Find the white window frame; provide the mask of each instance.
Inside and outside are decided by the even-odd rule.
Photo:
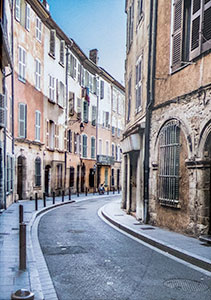
[[[49,97],[50,101],[51,101],[55,103],[55,81],[56,81],[54,77],[50,75],[49,76]]]
[[[20,4],[21,0],[16,0],[15,3],[15,16],[16,20],[20,22],[21,15]]]
[[[24,103],[19,103],[18,110],[18,134],[19,138],[26,138],[26,134],[27,120],[27,115],[26,117],[27,111],[27,105]],[[22,120],[20,117],[20,110],[21,104],[24,108],[24,117]],[[22,122],[23,124],[23,135],[21,135],[21,131],[20,128],[21,128],[20,126]]]
[[[135,92],[136,101],[136,105],[135,112],[137,113],[141,110],[142,106],[142,74],[142,70],[143,58],[142,56],[137,60],[136,65],[136,83],[135,88],[136,94]],[[140,99],[137,98],[140,97]],[[139,100],[139,104],[138,102]],[[137,105],[138,104],[140,105]]]
[[[87,152],[88,146],[88,138],[86,134],[82,134],[82,157],[87,158],[88,154]],[[84,145],[84,138],[86,138],[86,148]]]
[[[35,29],[36,33],[36,38],[40,43],[42,39],[42,23],[39,17],[37,15],[36,18],[36,25]]]
[[[25,18],[25,27],[27,31],[30,31],[30,6],[27,2],[26,4],[26,6],[25,15],[26,13]]]
[[[92,159],[96,157],[96,138],[93,136],[91,136],[91,157]],[[92,142],[94,139],[94,148]]]

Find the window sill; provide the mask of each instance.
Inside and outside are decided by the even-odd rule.
[[[33,189],[36,190],[41,190],[42,188],[41,184],[40,186],[34,186]]]
[[[64,64],[65,63],[59,62],[58,63],[59,65],[64,68],[65,67]]]
[[[51,58],[55,60],[55,55],[53,53],[49,52],[48,54]]]
[[[35,86],[35,88],[39,93],[41,90],[41,89]]]
[[[182,208],[181,207],[180,202],[177,200],[169,200],[159,199],[159,202],[161,206],[173,208],[178,209]]]
[[[25,84],[26,82],[27,81],[23,78],[19,76],[18,75],[18,80]]]
[[[56,102],[52,100],[49,98],[48,97],[48,101],[53,104],[56,104]]]

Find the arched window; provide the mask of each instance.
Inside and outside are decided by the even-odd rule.
[[[174,120],[169,122],[162,128],[159,139],[159,185],[158,183],[159,199],[160,203],[164,205],[174,205],[178,203],[179,199],[179,168],[180,146],[180,126],[178,121]]]
[[[35,186],[41,186],[41,160],[38,156],[35,160]]]

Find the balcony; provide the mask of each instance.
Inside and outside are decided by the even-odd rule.
[[[97,155],[97,164],[100,165],[113,165],[114,163],[114,158],[112,156],[102,155]]]

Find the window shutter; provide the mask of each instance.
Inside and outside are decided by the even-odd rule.
[[[202,31],[203,35],[202,40],[202,52],[204,52],[209,49],[211,48],[211,0],[205,0],[204,8],[203,25]]]
[[[173,23],[173,33],[172,40],[173,38],[172,49],[173,50],[172,57],[172,71],[176,70],[177,68],[181,66],[182,60],[182,41],[183,25],[183,21],[184,9],[183,0],[175,0],[174,3]]]
[[[64,150],[67,151],[67,131],[68,130],[64,129]]]
[[[56,30],[52,29],[51,31],[50,29],[50,52],[54,57],[55,55],[55,44]]]
[[[59,82],[57,78],[56,81],[56,102],[58,105],[59,101],[59,95],[60,97],[59,92]]]
[[[55,149],[58,149],[59,147],[59,125],[56,125],[55,123]]]
[[[100,84],[100,99],[103,99],[104,97],[104,81],[101,81]]]
[[[0,128],[5,126],[5,96],[1,94],[0,95]]]
[[[74,134],[74,153],[78,152],[77,151],[77,136],[75,132]]]
[[[202,30],[202,1],[200,0],[194,0],[192,1],[191,16],[191,26],[190,53],[190,60],[191,60],[199,55],[201,51],[201,34],[200,34]]]
[[[46,147],[49,147],[49,122],[47,119],[46,124]]]
[[[20,21],[20,0],[16,0],[15,3],[15,16],[17,21]]]
[[[79,135],[79,154],[81,154],[81,135]]]
[[[74,65],[74,79],[76,79],[77,65],[76,59],[74,57],[73,61]]]
[[[75,94],[73,92],[69,92],[69,115],[72,116],[74,115],[74,102]]]
[[[26,105],[22,103],[19,103],[19,137],[24,138],[26,137]]]
[[[62,40],[60,42],[60,63],[64,65],[64,56],[65,46],[65,42],[66,41]]]

